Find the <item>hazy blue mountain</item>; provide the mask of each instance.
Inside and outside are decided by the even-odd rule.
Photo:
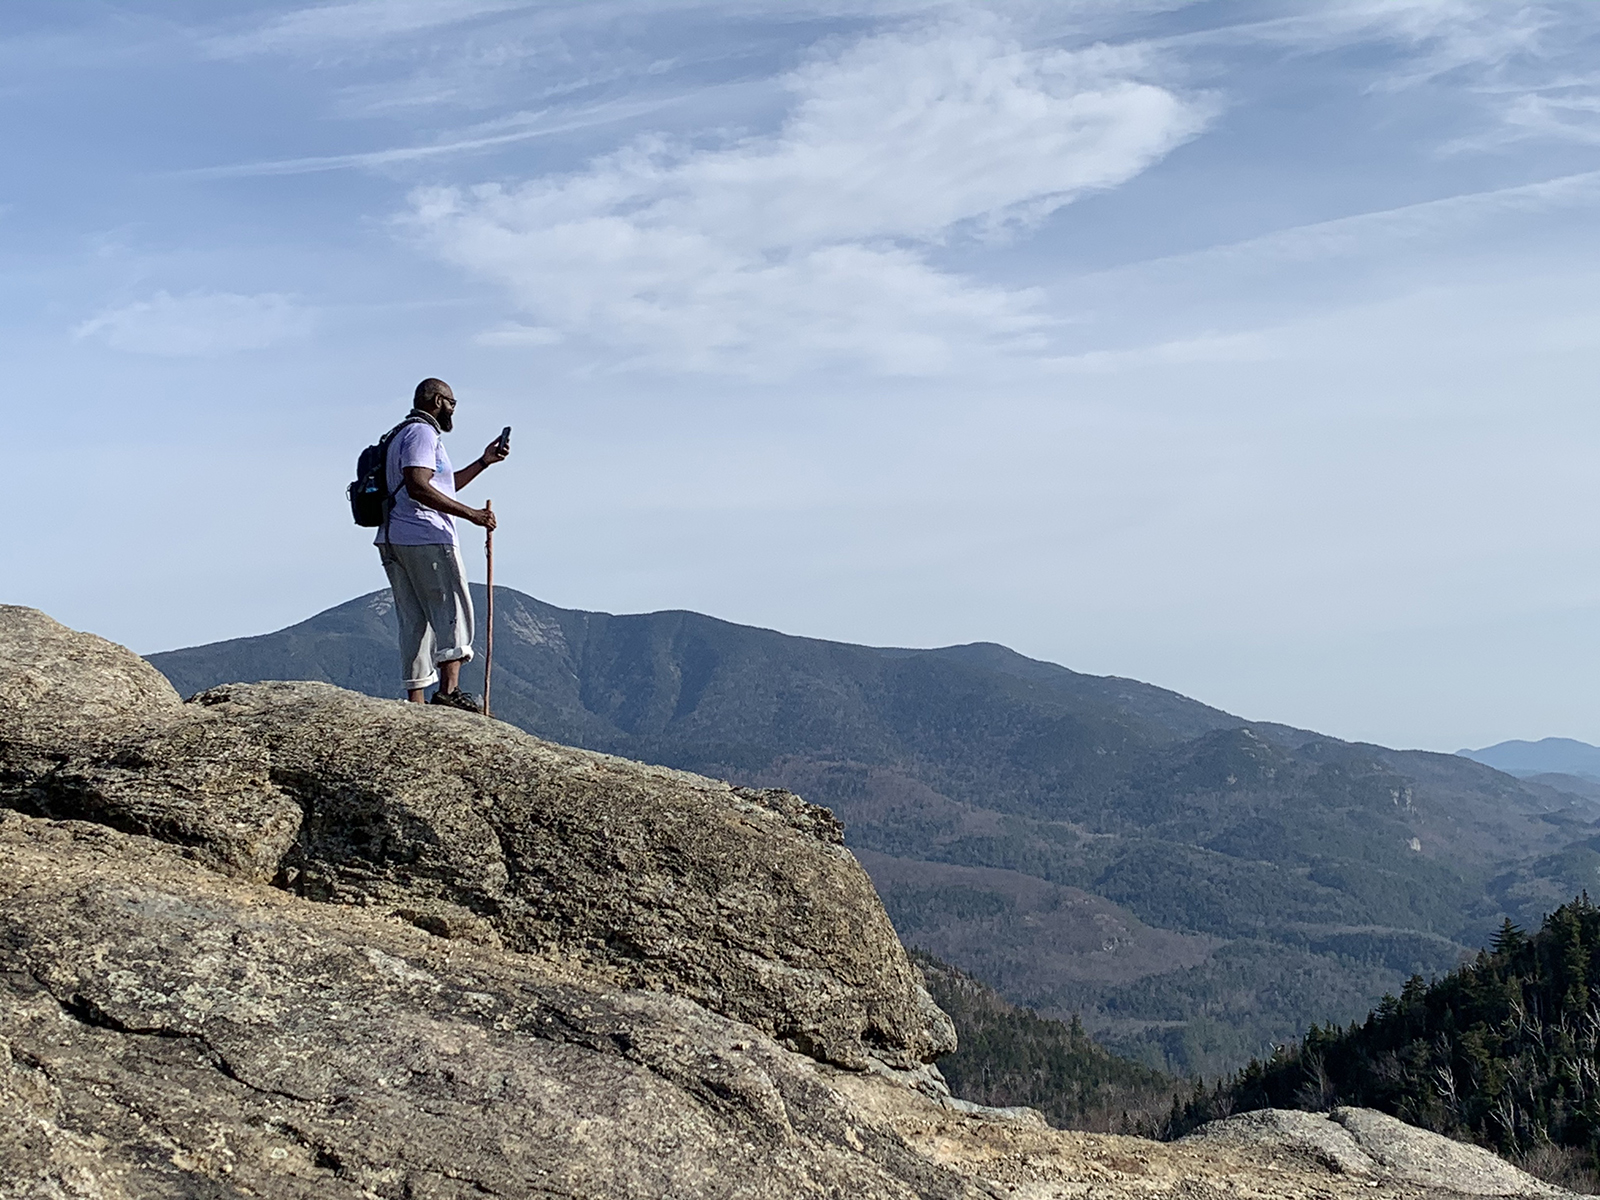
[[[1412,972],[1447,972],[1505,918],[1533,923],[1596,877],[1600,805],[1455,755],[1395,751],[1243,719],[1135,680],[1085,675],[986,643],[929,650],[879,649],[783,635],[682,611],[623,616],[560,609],[509,589],[497,589],[495,714],[542,737],[757,784],[786,786],[837,811],[904,937],[1048,1016],[1080,1012],[1091,1033],[1157,1067],[1213,1073],[1321,1021],[1355,1018]],[[315,678],[378,695],[398,694],[392,601],[380,591],[276,633],[150,656],[185,694],[224,681]]]
[[[1463,749],[1458,754],[1516,776],[1523,777],[1558,773],[1600,783],[1600,748],[1571,738],[1549,737],[1536,741],[1510,740],[1477,750]]]

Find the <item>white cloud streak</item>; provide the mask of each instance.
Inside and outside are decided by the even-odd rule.
[[[1590,69],[1600,28],[1600,15],[1593,4],[1507,2],[1503,0],[1332,0],[1287,17],[1238,25],[1216,32],[1225,40],[1259,41],[1313,53],[1386,43],[1404,51],[1396,63],[1372,86],[1377,90],[1395,92],[1445,81],[1462,96],[1475,97],[1491,123],[1484,132],[1443,142],[1444,152],[1481,151],[1523,140],[1550,139],[1593,143],[1600,140],[1600,82]]]
[[[868,38],[794,72],[787,81],[793,107],[779,132],[707,148],[651,138],[593,162],[585,172],[512,186],[417,192],[408,223],[438,254],[505,286],[542,325],[611,345],[638,360],[680,368],[780,375],[820,361],[852,360],[887,374],[924,374],[947,370],[964,351],[1038,345],[1048,324],[1033,293],[981,286],[936,268],[932,253],[953,238],[1001,236],[1027,227],[1084,192],[1121,184],[1203,128],[1209,108],[1140,78],[1146,66],[1136,50],[1025,49],[998,18],[977,14],[926,29]]]
[[[375,170],[476,152],[625,120],[657,111],[673,101],[661,100],[608,104],[556,114],[547,112],[521,113],[497,120],[491,125],[503,132],[476,132],[434,144],[385,148],[381,150],[242,163],[188,169],[174,173],[187,178],[212,179],[309,174],[349,169]]]
[[[1292,15],[1227,25],[1179,40],[1272,43],[1314,53],[1383,41],[1400,44],[1414,51],[1393,76],[1395,83],[1418,82],[1463,66],[1497,66],[1520,55],[1545,53],[1546,32],[1563,23],[1549,4],[1505,3],[1501,0],[1327,0],[1318,4],[1298,6]]]
[[[148,299],[105,311],[78,326],[74,334],[80,339],[95,338],[120,351],[166,357],[215,357],[245,350],[260,349],[310,333],[315,315],[281,294],[246,295],[214,292],[197,292],[176,296],[160,290]]]
[[[1586,145],[1600,145],[1600,80],[1590,79],[1581,84],[1571,83],[1548,89],[1532,89],[1512,96],[1504,103],[1498,125],[1485,133],[1453,140],[1445,145],[1444,150],[1457,152],[1491,150],[1514,142],[1533,139],[1573,142]]]
[[[472,339],[476,345],[492,347],[516,347],[547,346],[557,344],[565,340],[560,333],[552,329],[541,327],[505,323],[481,332]]]
[[[1462,194],[1287,228],[1247,239],[1073,276],[1057,289],[1059,305],[1074,311],[1073,334],[1086,336],[1083,351],[1040,359],[1040,369],[1076,374],[1118,374],[1176,362],[1258,362],[1310,353],[1294,332],[1326,315],[1458,286],[1476,286],[1485,271],[1484,251],[1523,230],[1585,227],[1600,206],[1600,171],[1563,176],[1537,183]],[[1487,266],[1491,278],[1504,267]]]
[[[1207,267],[1226,259],[1268,261],[1275,263],[1305,262],[1358,253],[1371,255],[1415,244],[1422,239],[1466,232],[1483,223],[1508,214],[1541,212],[1560,207],[1593,207],[1600,198],[1600,171],[1590,171],[1523,185],[1462,194],[1298,226],[1253,238],[1159,260],[1151,260],[1123,270],[1144,270],[1161,264],[1180,265],[1185,273],[1203,275]]]
[[[369,43],[385,38],[422,33],[470,20],[532,7],[529,0],[353,0],[297,9],[244,33],[212,37],[205,45],[217,57],[242,57],[259,54],[316,51],[332,46]]]

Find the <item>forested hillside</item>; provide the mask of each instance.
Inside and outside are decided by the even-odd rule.
[[[1420,1126],[1485,1144],[1516,1160],[1549,1159],[1551,1146],[1564,1151],[1563,1177],[1590,1184],[1600,1160],[1600,911],[1585,895],[1551,913],[1531,937],[1507,920],[1488,949],[1468,964],[1430,984],[1414,976],[1396,996],[1387,996],[1365,1021],[1343,1028],[1321,1025],[1265,1062],[1255,1062],[1213,1093],[1192,1096],[1180,1127],[1191,1127],[1227,1111],[1272,1107],[1323,1109],[1338,1103],[1378,1108]]]
[[[980,981],[929,955],[913,952],[935,1001],[950,1015],[958,1033],[958,1050],[937,1063],[956,1097],[995,1107],[1027,1106],[1039,1110],[1056,1127],[1157,1136],[1166,1130],[1173,1098],[1183,1089],[1177,1081],[1160,1072],[1109,1053],[1090,1038],[1076,1016],[1066,1022],[1042,1017],[1031,1010],[1013,1005]]]
[[[783,786],[836,811],[905,940],[957,965],[1048,1018],[1081,1014],[1086,1031],[1117,1051],[1168,1071],[1217,1077],[1317,1023],[1357,1018],[1412,974],[1450,971],[1507,917],[1526,923],[1570,897],[1600,862],[1593,801],[1514,778],[1454,755],[1397,751],[1237,717],[1144,682],[1082,674],[987,643],[922,650],[876,648],[795,637],[681,611],[624,616],[560,609],[509,589],[498,589],[495,715],[549,739],[764,786]],[[387,592],[372,593],[274,634],[150,656],[184,694],[224,681],[317,678],[377,695],[395,695],[395,621]],[[482,687],[477,664],[465,684]]]

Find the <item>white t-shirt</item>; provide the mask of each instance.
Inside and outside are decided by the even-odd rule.
[[[453,470],[439,434],[427,422],[415,421],[403,427],[388,443],[386,461],[387,482],[395,501],[387,527],[387,542],[396,545],[458,545],[454,517],[422,505],[411,498],[404,484],[404,468],[415,466],[427,467],[433,471],[432,486],[446,496],[454,498]],[[385,529],[381,525],[374,544],[383,544]]]

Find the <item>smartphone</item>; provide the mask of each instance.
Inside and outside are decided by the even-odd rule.
[[[508,424],[503,430],[497,441],[502,451],[509,451],[511,435],[511,428]]]

